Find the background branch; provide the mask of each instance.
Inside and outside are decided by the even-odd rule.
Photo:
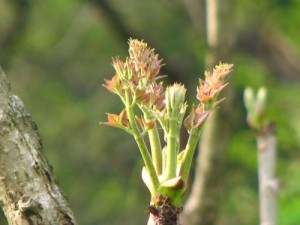
[[[208,120],[204,128],[199,145],[199,152],[196,161],[195,179],[189,196],[186,203],[182,217],[183,224],[188,225],[197,225],[195,224],[208,225],[215,224],[218,217],[218,213],[220,205],[220,197],[223,192],[225,169],[225,163],[226,159],[225,155],[232,131],[231,121],[232,109],[230,100],[227,99],[222,107],[222,110],[216,110]],[[230,51],[224,47],[225,40],[224,36],[220,35],[221,31],[219,17],[219,12],[218,8],[220,3],[218,0],[206,0],[206,19],[207,41],[208,53],[206,57],[206,65],[207,69],[211,68]],[[233,93],[230,87],[225,91],[225,95],[230,98]],[[226,27],[221,28],[226,30]]]
[[[166,57],[166,53],[162,52],[162,48],[155,43],[151,42],[151,37],[147,37],[147,35],[145,34],[140,34],[140,33],[136,31],[127,24],[126,25],[126,21],[121,18],[120,13],[119,13],[112,7],[108,1],[104,0],[88,0],[91,2],[97,7],[100,13],[106,17],[106,20],[110,25],[113,29],[115,34],[121,39],[121,43],[124,43],[124,48],[127,48],[127,42],[129,38],[134,38],[142,40],[145,39],[149,45],[149,46],[153,46],[156,51],[160,56],[163,59],[167,58]],[[171,68],[170,66],[163,66],[160,73],[168,75],[168,79],[172,82],[176,81],[180,82],[184,80],[184,76]]]
[[[272,28],[268,28],[264,27],[240,31],[240,32],[237,36],[237,41],[235,47],[238,50],[247,54],[254,55],[261,58],[270,70],[271,73],[280,79],[291,81],[300,81],[300,53],[296,50],[297,48],[294,43],[285,36],[279,29]]]
[[[14,12],[14,19],[12,23],[7,30],[2,36],[1,34],[0,47],[1,52],[0,57],[0,61],[1,65],[5,65],[5,67],[8,67],[11,61],[12,56],[17,52],[19,46],[20,46],[23,35],[26,31],[27,26],[29,18],[30,5],[30,1],[28,0],[13,0],[9,2]]]

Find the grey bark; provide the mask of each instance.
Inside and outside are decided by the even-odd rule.
[[[266,128],[263,131],[257,134],[257,139],[258,161],[259,183],[259,192],[260,214],[260,225],[276,225],[277,223],[277,181],[275,177],[276,157],[277,140],[274,131],[274,125],[271,123],[264,127]]]
[[[73,225],[77,224],[67,202],[66,198],[56,183],[51,167],[42,152],[42,143],[37,128],[30,115],[25,111],[23,103],[19,97],[11,93],[10,88],[5,75],[0,66],[0,204],[7,219],[9,225]]]

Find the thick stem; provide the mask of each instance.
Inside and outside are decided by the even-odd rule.
[[[165,196],[159,196],[161,199],[159,206],[150,205],[149,209],[150,213],[150,214],[147,225],[179,225],[179,216],[182,210],[182,206],[175,206],[171,204],[170,198],[169,198]]]

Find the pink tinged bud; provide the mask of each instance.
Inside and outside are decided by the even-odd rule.
[[[207,103],[211,101],[213,97],[212,95],[213,89],[212,91],[212,86],[206,81],[199,79],[199,86],[197,88],[197,94],[196,96],[199,101],[203,103]]]
[[[156,119],[151,119],[153,120],[146,121],[142,118],[137,116],[135,116],[136,120],[141,128],[147,129],[149,130],[153,128],[154,128],[155,125]]]
[[[119,116],[119,120],[120,124],[126,127],[130,126],[129,125],[129,120],[125,109],[123,109],[120,114]]]
[[[115,70],[117,74],[120,78],[124,76],[124,62],[123,62],[117,57],[115,58],[113,58],[113,63],[112,63]]]
[[[207,111],[205,110],[203,105],[199,105],[195,111],[194,105],[192,108],[190,114],[186,118],[184,121],[184,125],[187,130],[190,131],[193,129],[197,129],[202,126],[204,122],[208,117],[211,111]]]
[[[213,73],[207,72],[205,72],[205,80],[203,80],[199,79],[199,85],[197,89],[197,98],[203,103],[211,103],[218,95],[227,85],[228,84],[226,81],[228,75],[231,71],[233,66],[232,64],[224,64],[220,63],[220,64],[216,66],[213,70]]]
[[[200,113],[196,113],[195,119],[194,124],[195,122],[195,128],[197,128],[201,127],[204,123],[204,122],[208,117],[211,111],[204,111]]]
[[[160,84],[155,83],[154,82],[150,88],[150,89],[152,93],[152,100],[155,102],[153,102],[157,109],[160,110],[165,107],[165,94],[164,89],[162,85],[162,82],[158,83]]]
[[[147,93],[147,90],[143,89],[137,89],[135,93],[136,93],[136,95],[137,101],[142,102],[148,102],[149,100],[149,93]]]
[[[111,80],[104,79],[105,83],[103,86],[110,92],[117,94],[120,92],[120,81],[117,74],[116,75],[115,74]]]
[[[212,76],[218,81],[225,81],[227,79],[228,75],[232,70],[233,64],[221,63],[220,61],[219,65],[215,66],[214,70],[213,68],[213,72]]]
[[[184,121],[184,125],[187,130],[189,131],[194,127],[194,123],[195,115],[196,115],[194,105],[193,105],[190,113],[186,118]]]
[[[162,60],[159,60],[158,55],[154,53],[154,49],[149,48],[146,43],[142,42],[144,41],[139,41],[135,39],[130,39],[129,42],[129,58],[131,62],[132,66],[132,69],[138,73],[140,78],[145,78],[151,82],[153,82],[160,78],[155,78],[159,73],[160,69],[162,66]]]

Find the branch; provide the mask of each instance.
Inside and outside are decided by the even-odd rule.
[[[205,21],[205,5],[204,1],[198,0],[183,0],[182,3],[183,3],[190,18],[191,22],[196,30],[200,33],[198,34],[204,35],[205,31],[205,25],[203,21]]]
[[[297,48],[294,43],[290,40],[281,32],[277,29],[273,28],[267,28],[265,26],[259,28],[255,27],[246,31],[241,31],[237,38],[236,47],[239,51],[243,51],[247,54],[251,54],[260,57],[265,63],[273,74],[279,78],[285,80],[295,81],[299,81],[300,65],[300,52],[296,50]]]
[[[70,208],[64,195],[57,185],[50,165],[45,157],[42,153],[42,143],[36,126],[29,114],[25,111],[23,103],[19,97],[12,94],[9,87],[6,77],[0,67],[0,163],[1,167],[0,174],[0,202],[9,224],[19,225],[40,224],[44,224],[55,225],[60,224],[73,225],[77,224]]]
[[[123,43],[127,43],[127,40],[130,38],[142,39],[146,39],[149,46],[154,46],[154,49],[156,49],[156,52],[159,52],[161,58],[165,59],[167,54],[161,50],[160,46],[151,42],[146,36],[145,34],[141,34],[135,30],[127,24],[123,17],[120,16],[120,13],[110,5],[109,1],[105,0],[87,0],[90,2],[94,4],[97,8],[100,13],[105,17],[106,17],[106,20],[110,25],[116,35],[120,38],[122,44]],[[178,73],[174,68],[173,70],[170,66],[168,67],[164,67],[161,69],[161,73],[169,76],[167,77],[172,81],[182,82],[187,78],[183,76],[184,75]],[[123,46],[127,48],[126,44]]]

